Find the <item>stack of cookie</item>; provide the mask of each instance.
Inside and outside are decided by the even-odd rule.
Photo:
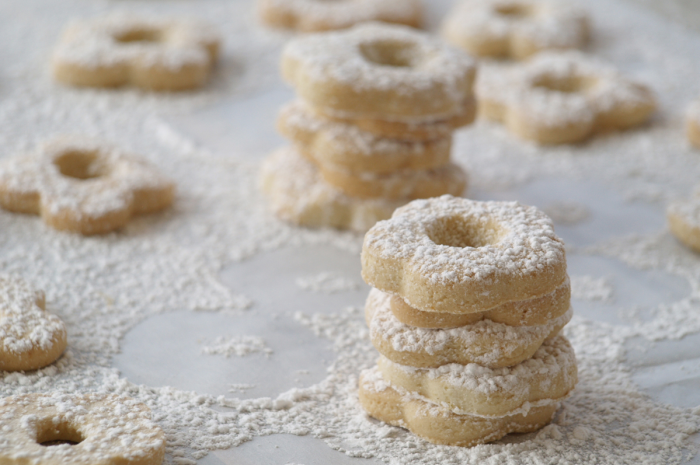
[[[466,54],[422,33],[404,26],[369,23],[345,31],[314,34],[290,42],[284,51],[282,61],[283,77],[294,86],[299,98],[282,109],[278,121],[279,131],[293,142],[293,147],[283,149],[272,155],[263,166],[262,184],[279,216],[294,223],[309,226],[327,226],[365,231],[379,220],[388,218],[395,208],[412,200],[449,194],[460,195],[466,187],[467,173],[449,160],[454,129],[473,122],[475,109],[472,87],[475,75],[475,64]]]
[[[554,233],[551,221],[541,211],[512,202],[480,202],[449,196],[414,201],[396,210],[391,219],[377,223],[365,236],[362,254],[362,274],[366,282],[373,286],[365,307],[372,343],[381,354],[377,367],[361,373],[359,400],[369,415],[393,425],[405,427],[433,443],[466,446],[492,441],[512,432],[531,432],[547,424],[577,383],[576,359],[571,345],[559,332],[572,317],[564,244]]]

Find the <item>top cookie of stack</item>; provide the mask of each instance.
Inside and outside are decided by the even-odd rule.
[[[365,230],[381,219],[388,218],[395,208],[413,199],[432,197],[447,194],[460,195],[466,186],[466,173],[450,161],[452,131],[474,121],[475,105],[472,90],[475,74],[475,64],[468,55],[425,34],[403,26],[369,23],[343,31],[315,34],[291,41],[284,50],[282,60],[282,75],[295,89],[300,98],[281,109],[277,129],[294,142],[295,150],[273,156],[264,170],[263,186],[271,195],[278,214],[296,223],[312,226],[328,226]],[[284,191],[288,208],[281,207],[283,176],[278,167],[284,164],[291,168],[289,158],[295,158],[296,165],[305,164],[306,171],[315,173],[313,187],[324,186],[326,210],[323,215],[308,215],[309,205],[321,202],[318,197],[289,207],[289,199],[301,196],[290,188]],[[346,214],[337,214],[341,204]],[[304,189],[308,193],[312,187],[308,182]]]

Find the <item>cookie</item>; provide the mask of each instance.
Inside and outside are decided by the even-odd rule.
[[[400,170],[423,170],[439,167],[449,163],[453,137],[449,136],[418,142],[381,137],[348,123],[330,120],[318,115],[301,101],[295,101],[285,106],[280,110],[277,122],[278,131],[284,136],[292,140],[303,153],[321,165],[333,167],[336,171],[341,170],[356,172],[379,173],[389,173]]]
[[[349,124],[381,138],[387,138],[400,139],[406,141],[419,142],[430,141],[443,138],[450,137],[456,129],[470,124],[474,121],[476,113],[476,101],[474,97],[468,97],[462,104],[458,113],[448,118],[435,120],[406,122],[398,121],[391,121],[355,116],[345,115],[341,112],[337,112],[327,108],[318,108],[307,105],[308,109],[324,119],[330,119],[342,123]]]
[[[667,218],[670,231],[675,235],[677,239],[690,248],[697,252],[700,252],[700,190],[696,190],[692,198],[688,200],[676,201],[670,204],[667,209]]]
[[[559,402],[568,396],[577,383],[577,368],[575,354],[570,344],[564,336],[559,335],[543,343],[531,358],[511,367],[493,369],[474,364],[463,365],[457,364],[444,365],[438,368],[418,368],[397,364],[382,356],[377,363],[382,378],[390,384],[431,403],[437,404],[455,414],[488,417],[512,416],[518,413],[526,413],[532,408]]]
[[[522,301],[508,302],[485,312],[461,314],[433,312],[426,312],[413,308],[402,298],[396,295],[391,296],[390,307],[393,314],[400,322],[410,326],[435,329],[440,328],[453,328],[476,323],[484,319],[512,326],[527,326],[544,324],[548,321],[557,318],[567,312],[570,306],[570,282],[568,276],[563,283],[550,293],[527,300]]]
[[[284,48],[281,64],[283,77],[293,86],[300,97],[314,107],[325,108],[342,116],[407,122],[430,121],[451,118],[463,111],[463,102],[472,96],[472,88],[475,75],[475,63],[466,53],[448,46],[438,39],[404,26],[368,23],[342,31],[315,34],[291,40]]]
[[[686,115],[686,133],[688,138],[692,145],[700,148],[700,102],[694,102],[689,108]]]
[[[122,227],[135,215],[155,212],[167,208],[173,201],[175,187],[173,183],[159,174],[155,168],[145,161],[99,142],[74,138],[61,138],[44,144],[33,154],[0,160],[0,206],[10,211],[40,215],[46,224],[56,229],[89,235],[106,233]]]
[[[464,364],[476,363],[485,367],[494,368],[512,366],[530,358],[539,348],[543,342],[557,335],[562,328],[570,321],[573,313],[571,309],[562,315],[541,325],[523,326],[511,326],[485,319],[473,324],[451,329],[429,329],[410,326],[401,323],[391,311],[391,296],[377,289],[371,289],[365,307],[365,318],[370,331],[370,338],[375,348],[388,359],[402,365],[425,368],[434,368],[453,363]]]
[[[163,461],[165,449],[165,437],[163,432],[151,419],[151,413],[147,406],[133,399],[126,397],[108,394],[96,394],[76,395],[55,393],[51,394],[34,394],[11,396],[0,399],[0,429],[3,433],[0,437],[0,462],[9,465],[21,465],[30,463],[34,465],[87,465],[110,464],[131,465],[159,465]]]
[[[56,316],[45,311],[45,297],[43,292],[33,289],[29,284],[19,277],[6,275],[0,275],[0,370],[9,371],[25,371],[39,369],[52,363],[59,358],[65,350],[67,343],[67,335],[64,323]]]
[[[523,433],[535,431],[549,423],[560,406],[555,402],[533,407],[526,412],[503,417],[487,418],[471,415],[458,415],[440,406],[415,397],[403,389],[392,386],[383,379],[377,368],[362,372],[359,384],[359,399],[362,406],[369,415],[388,424],[407,428],[413,433],[435,444],[469,447],[496,440],[510,433]]]
[[[656,108],[655,99],[650,89],[643,85],[629,80],[612,68],[578,52],[570,51],[561,53],[545,52],[523,64],[518,65],[507,75],[500,70],[492,73],[482,73],[476,87],[476,92],[480,114],[485,118],[503,123],[509,131],[524,139],[541,144],[562,144],[578,142],[589,137],[596,132],[627,129],[647,122]]]
[[[550,293],[562,284],[567,277],[564,244],[556,235],[551,220],[540,210],[513,202],[481,202],[447,195],[437,198],[414,201],[396,210],[390,219],[377,223],[365,235],[362,252],[362,276],[368,284],[391,294],[400,296],[412,307],[421,311],[462,314],[483,312],[507,303],[527,300]]]
[[[467,187],[467,174],[462,168],[452,162],[442,166],[427,170],[404,170],[381,174],[366,172],[356,173],[322,164],[318,166],[321,175],[326,182],[351,196],[363,199],[368,198],[405,199],[409,200],[434,197],[446,194],[461,195]]]
[[[441,27],[441,34],[448,42],[465,50],[473,55],[483,57],[503,57],[522,59],[546,50],[581,48],[587,41],[589,34],[588,16],[581,10],[571,5],[535,0],[463,0],[448,14]]]
[[[260,180],[261,188],[268,197],[275,213],[281,218],[294,224],[310,227],[329,227],[364,232],[378,221],[389,217],[396,208],[408,202],[408,200],[364,199],[350,197],[324,181],[315,165],[306,159],[293,147],[285,147],[275,152],[262,163]]]
[[[65,84],[82,87],[112,87],[131,85],[150,90],[163,91],[179,91],[201,87],[208,79],[219,52],[219,38],[210,26],[189,20],[172,20],[140,17],[123,14],[114,14],[106,17],[76,21],[67,27],[52,57],[52,69],[55,80]]]
[[[271,26],[297,30],[305,32],[323,31],[347,28],[359,23],[370,21],[380,21],[401,24],[414,27],[419,27],[422,21],[423,12],[420,0],[364,0],[342,1],[312,0],[258,0],[257,5],[259,15],[263,22]]]

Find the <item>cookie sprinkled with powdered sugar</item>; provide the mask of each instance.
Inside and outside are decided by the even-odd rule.
[[[150,410],[143,404],[127,397],[105,394],[74,395],[55,393],[49,395],[33,394],[7,397],[0,400],[0,431],[4,431],[0,439],[0,460],[12,463],[69,463],[79,465],[90,465],[98,463],[116,463],[146,465],[160,465],[164,457],[165,443],[163,431],[151,419]],[[69,443],[48,447],[42,444],[54,441],[68,441]]]

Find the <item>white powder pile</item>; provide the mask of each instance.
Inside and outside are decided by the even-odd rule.
[[[596,278],[589,275],[570,275],[571,285],[571,292],[572,298],[581,300],[609,302],[614,298],[614,290],[609,280],[604,277]]]
[[[349,233],[295,229],[272,218],[257,188],[257,167],[211,152],[175,133],[165,138],[157,122],[166,114],[191,112],[214,100],[244,96],[275,81],[282,38],[256,28],[250,3],[213,0],[171,3],[133,0],[118,6],[138,12],[196,17],[212,22],[224,34],[225,54],[210,86],[198,93],[152,94],[128,89],[107,91],[68,89],[54,84],[47,74],[47,60],[65,23],[73,17],[102,14],[116,5],[108,2],[13,0],[0,3],[0,141],[3,158],[29,150],[53,135],[67,133],[100,137],[146,157],[179,186],[174,208],[160,214],[136,218],[123,232],[88,238],[48,230],[39,218],[0,211],[0,270],[20,275],[47,295],[47,310],[61,318],[68,328],[69,351],[55,365],[30,373],[0,373],[0,397],[28,393],[111,393],[128,395],[148,405],[166,437],[166,464],[191,465],[214,449],[236,446],[267,434],[310,435],[347,454],[395,464],[540,464],[545,463],[650,465],[684,463],[694,450],[688,438],[700,429],[700,409],[684,409],[654,401],[634,386],[623,348],[626,340],[635,337],[657,340],[675,339],[700,332],[700,262],[662,231],[655,235],[622,237],[575,252],[614,257],[636,268],[655,268],[690,280],[692,291],[685,299],[655,307],[652,319],[624,327],[598,323],[576,315],[564,331],[577,353],[580,382],[552,424],[539,432],[468,449],[432,445],[406,432],[367,419],[357,401],[357,376],[377,361],[361,309],[326,309],[321,313],[297,314],[296,320],[332,343],[336,356],[323,380],[308,387],[291,389],[274,398],[217,397],[170,387],[137,385],[122,376],[111,364],[125,334],[145,318],[171,311],[225,311],[235,316],[252,310],[244,289],[231,290],[220,283],[218,273],[225,266],[259,252],[283,246],[326,244],[357,251],[362,238]],[[647,128],[620,135],[602,136],[582,146],[538,149],[513,139],[496,125],[480,123],[460,134],[456,160],[469,165],[473,185],[481,192],[533,177],[595,178],[627,197],[661,203],[688,191],[700,178],[697,152],[689,151],[678,127],[686,105],[695,98],[695,65],[700,57],[700,39],[625,4],[607,0],[586,2],[593,16],[596,36],[605,37],[590,50],[648,83],[664,96],[660,119]]]
[[[348,278],[335,272],[322,272],[315,275],[300,277],[295,280],[298,287],[304,290],[316,293],[330,294],[347,291],[355,290],[359,289],[359,285],[357,281]]]
[[[234,355],[238,357],[246,356],[255,353],[262,353],[269,357],[274,352],[266,344],[264,339],[258,336],[236,336],[232,337],[220,336],[210,343],[202,347],[202,353],[210,355],[222,355],[228,358]]]

